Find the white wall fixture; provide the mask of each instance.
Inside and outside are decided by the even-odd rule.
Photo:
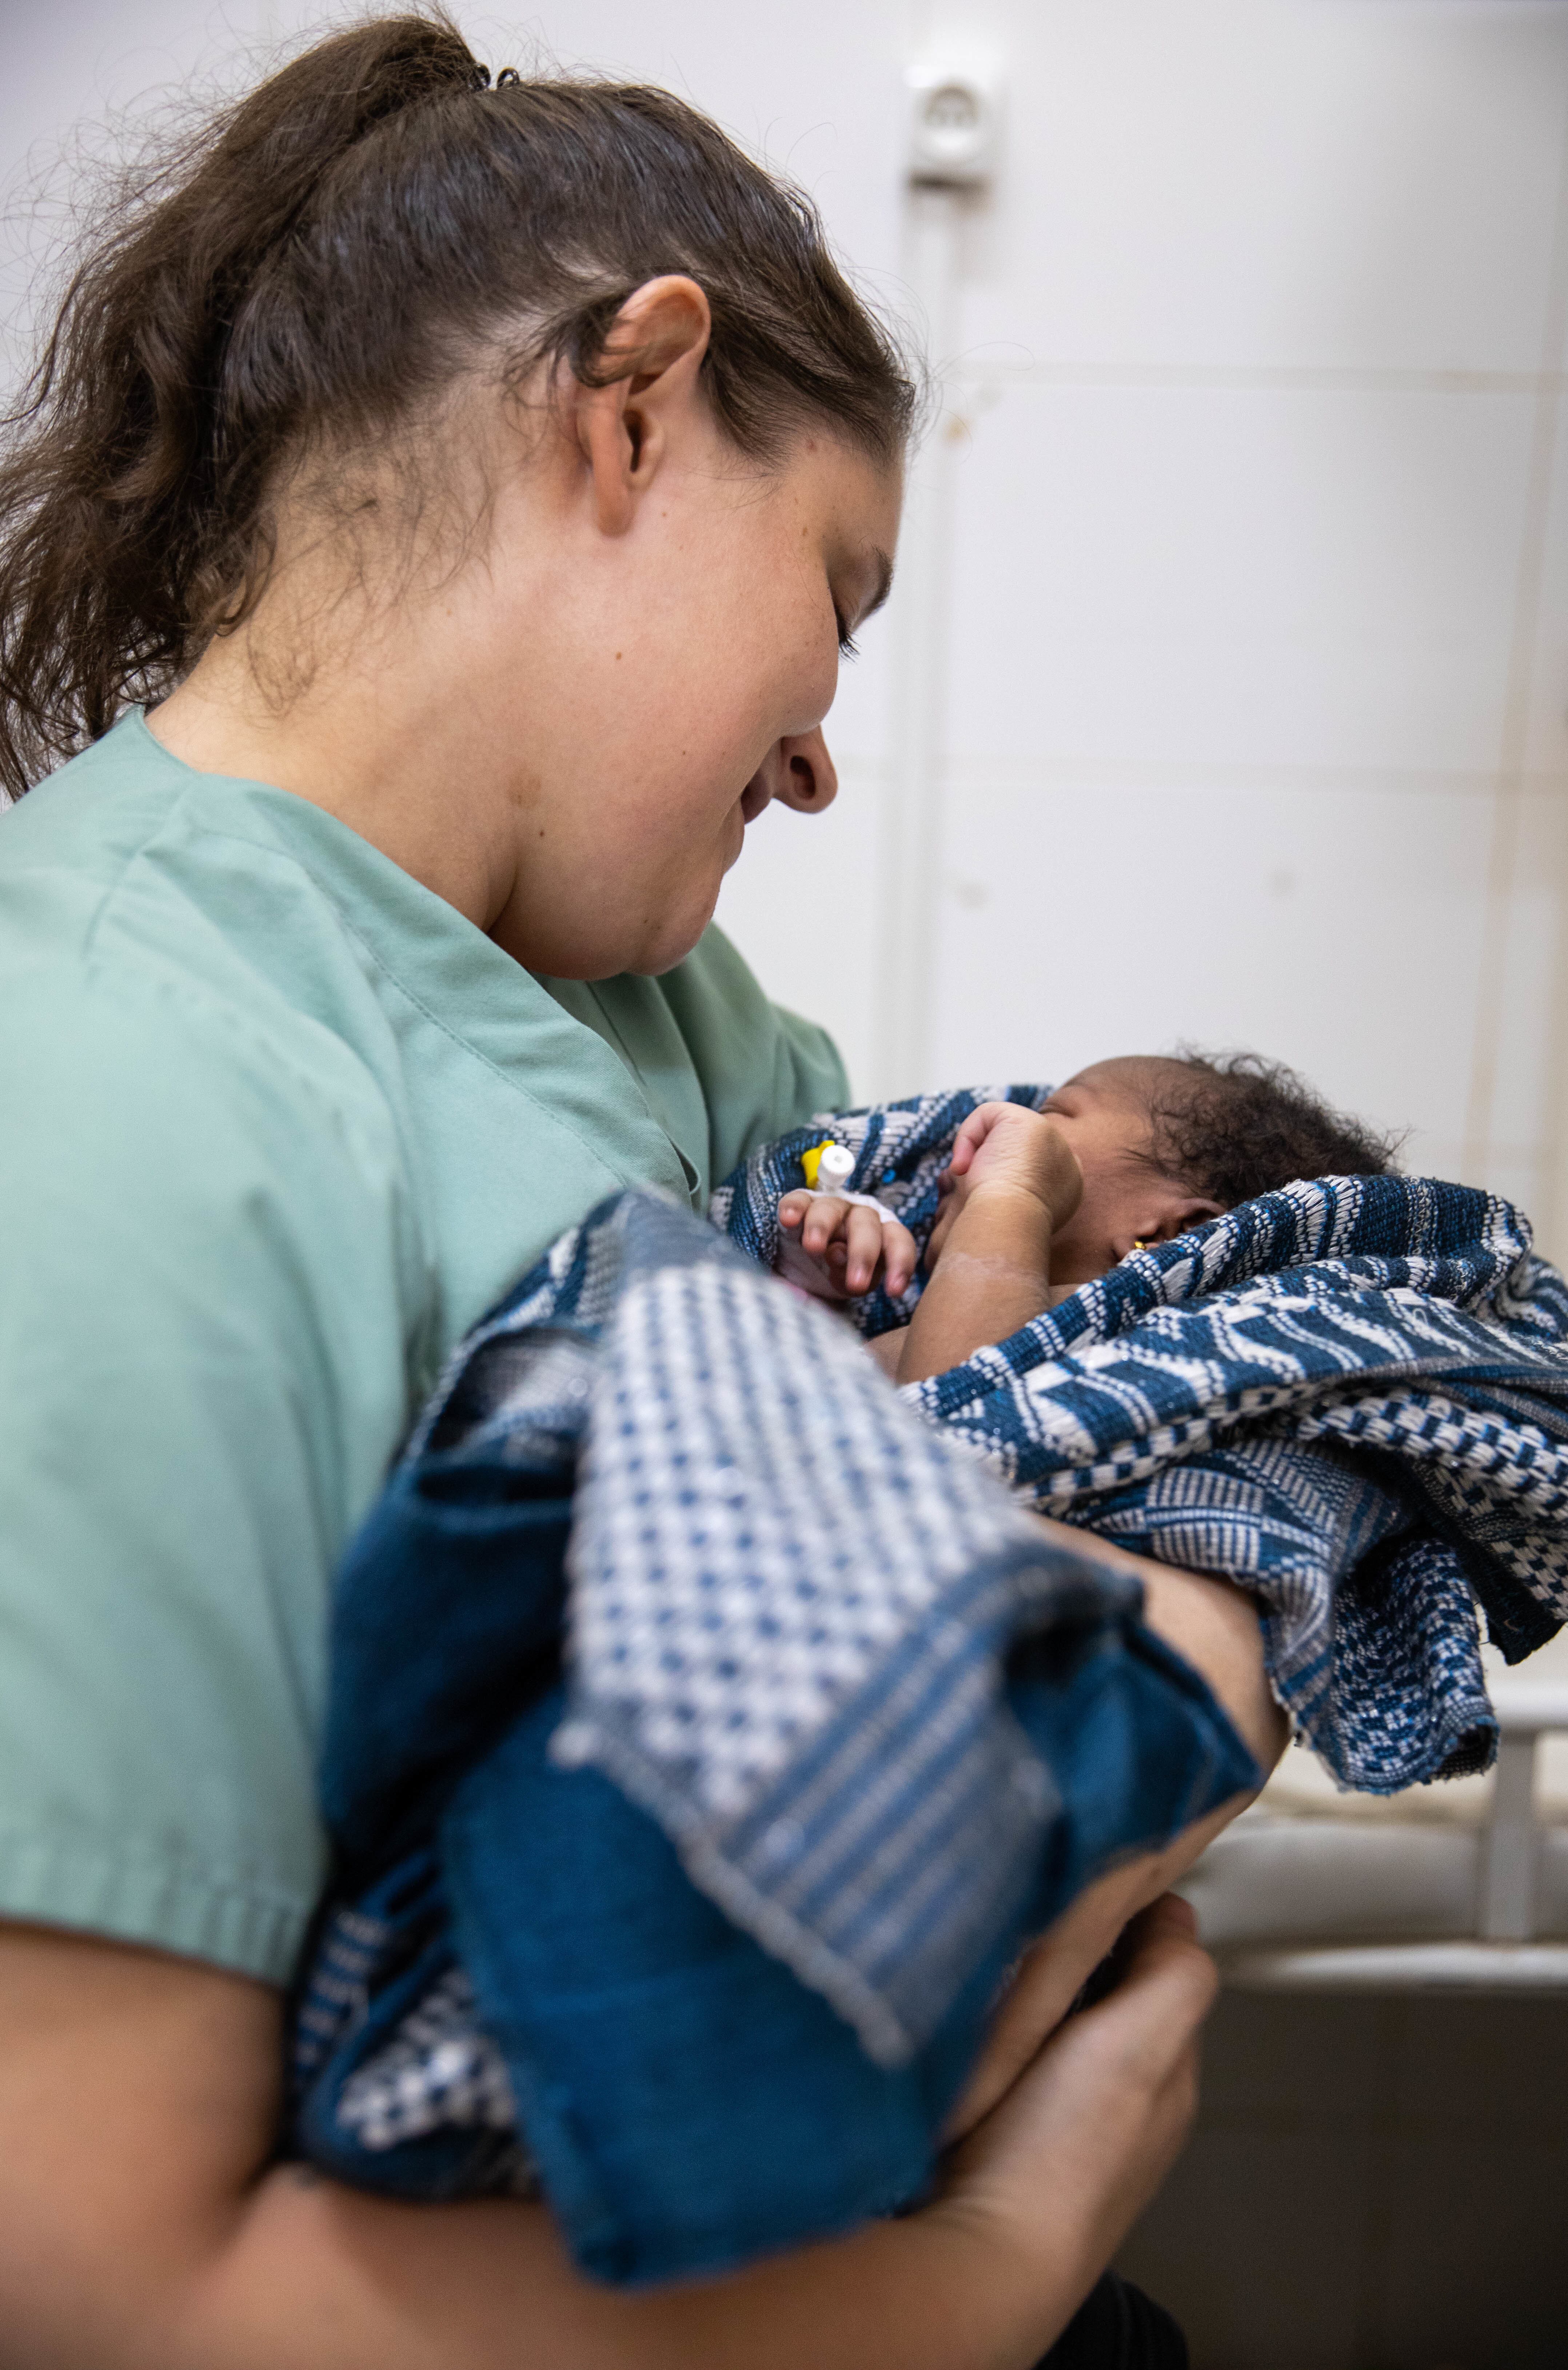
[[[952,558],[953,466],[963,428],[944,401],[957,339],[965,215],[991,190],[1000,136],[1002,83],[996,61],[933,52],[916,62],[907,75],[907,273],[932,371],[933,414],[924,445],[913,457],[900,546],[898,629],[894,658],[889,783],[881,854],[877,989],[872,1089],[879,1097],[896,1096],[930,1086],[932,997],[940,877],[950,584]]]
[[[1500,1078],[1506,1035],[1518,1028],[1518,984],[1510,974],[1511,941],[1516,934],[1528,860],[1524,832],[1535,679],[1541,667],[1542,594],[1550,559],[1548,539],[1553,476],[1560,466],[1568,322],[1568,147],[1566,143],[1559,169],[1553,244],[1543,307],[1539,370],[1532,399],[1528,505],[1515,590],[1509,662],[1492,814],[1474,1030],[1466,1103],[1460,1173],[1470,1182],[1487,1179],[1493,1167]],[[1568,1148],[1564,1145],[1563,1075],[1568,1064],[1568,1028],[1560,1010],[1545,1019],[1547,1084],[1540,1118],[1545,1140],[1539,1166],[1539,1200],[1533,1213],[1544,1248],[1559,1260],[1568,1260]],[[1558,1001],[1566,970],[1562,941],[1568,880],[1559,887]]]
[[[995,63],[975,58],[951,59],[930,53],[910,68],[906,84],[909,102],[908,171],[916,186],[965,190],[985,189],[995,169],[1000,132],[1002,86]]]

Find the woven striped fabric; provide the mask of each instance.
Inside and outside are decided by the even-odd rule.
[[[841,2013],[878,2063],[901,2064],[935,2027],[961,1979],[1020,1892],[1058,1802],[1050,1778],[1004,1705],[1001,1669],[1009,1641],[1049,1628],[1087,1630],[1136,1608],[1136,1586],[1054,1542],[972,1456],[898,1400],[846,1326],[742,1260],[698,1222],[648,1194],[625,1193],[560,1239],[526,1284],[467,1339],[404,1454],[404,1475],[438,1474],[449,1492],[502,1459],[573,1490],[567,1559],[569,1709],[551,1747],[559,1766],[596,1767],[665,1829],[693,1881]]]
[[[1432,1179],[1327,1178],[1293,1184],[1123,1263],[1003,1342],[904,1394],[936,1427],[980,1455],[1029,1503],[1143,1553],[1230,1576],[1262,1599],[1272,1676],[1305,1735],[1343,1784],[1378,1792],[1487,1765],[1496,1745],[1482,1670],[1476,1608],[1510,1662],[1541,1645],[1568,1617],[1568,1288],[1533,1250],[1528,1220],[1499,1198]],[[937,1210],[937,1182],[957,1126],[985,1099],[1043,1105],[1049,1088],[1013,1085],[927,1097],[823,1120],[760,1150],[713,1197],[711,1220],[764,1266],[777,1256],[778,1198],[801,1180],[801,1154],[828,1132],[858,1156],[851,1186],[878,1193],[923,1242]],[[918,1278],[897,1305],[874,1293],[849,1311],[868,1337],[908,1319],[921,1289]]]
[[[1257,1781],[1256,1766],[1203,1682],[1141,1626],[1136,1580],[1047,1532],[963,1444],[901,1399],[844,1322],[791,1291],[690,1213],[646,1193],[623,1193],[563,1237],[460,1346],[337,1577],[320,1785],[335,1881],[294,2008],[292,2123],[295,2144],[336,2177],[403,2197],[544,2190],[580,2262],[610,2279],[686,2275],[828,2234],[921,2193],[1004,1968],[1100,1870],[1169,1836]]]

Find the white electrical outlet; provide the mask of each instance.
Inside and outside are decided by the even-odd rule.
[[[983,187],[994,173],[999,137],[1001,104],[1001,76],[988,62],[932,57],[917,62],[906,75],[910,104],[908,166],[910,178],[919,185],[961,188]]]

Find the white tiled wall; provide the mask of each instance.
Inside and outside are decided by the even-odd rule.
[[[1517,1192],[1568,1251],[1551,1155],[1560,1096],[1561,919],[1568,861],[1568,450],[1553,452],[1562,339],[1568,17],[1550,6],[1379,5],[1360,0],[998,0],[986,10],[929,11],[936,30],[988,32],[1009,69],[1006,158],[993,201],[967,225],[960,336],[946,363],[950,411],[963,426],[956,479],[933,1077],[1056,1073],[1099,1053],[1177,1040],[1255,1043],[1303,1065],[1333,1097],[1411,1134],[1410,1160]],[[826,1011],[859,1054],[866,949],[818,984],[810,959],[831,927],[852,941],[876,844],[834,817],[844,864],[801,931],[755,851],[728,891],[724,914],[778,991]],[[1500,795],[1517,833],[1487,920]],[[1472,1073],[1493,1048],[1496,1085],[1479,1109]],[[859,708],[849,739],[858,759],[875,759]]]
[[[1123,2269],[1176,2312],[1186,2329],[1196,2370],[1562,2370],[1568,2274],[1561,2241],[1561,2202],[1568,2183],[1568,2006],[1560,1998],[1311,1997],[1225,1993],[1206,2031],[1198,2128],[1175,2173],[1123,2251]]]
[[[1568,992],[1562,918],[1568,888],[1568,416],[1562,347],[1568,298],[1568,7],[1495,0],[809,0],[771,11],[698,0],[548,0],[526,10],[463,10],[470,38],[493,62],[544,53],[672,83],[808,183],[873,291],[905,310],[901,73],[924,41],[987,44],[1006,70],[1006,130],[996,192],[964,224],[956,333],[941,363],[955,466],[929,1079],[1060,1073],[1096,1053],[1177,1041],[1255,1044],[1299,1064],[1338,1100],[1412,1133],[1409,1158],[1521,1195],[1561,1253],[1568,1243]],[[888,762],[894,704],[906,697],[896,594],[845,680],[832,726],[844,792],[828,818],[765,817],[727,889],[721,914],[775,992],[834,1025],[861,1088],[914,1083],[872,1075],[880,964],[870,918],[900,796]],[[0,0],[7,43],[0,164],[46,157],[66,122],[324,13],[295,0],[71,0],[53,12]]]

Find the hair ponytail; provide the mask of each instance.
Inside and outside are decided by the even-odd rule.
[[[895,452],[909,429],[916,392],[897,351],[836,269],[811,203],[753,164],[708,120],[661,90],[504,76],[495,89],[448,19],[437,13],[377,19],[319,41],[225,112],[154,176],[72,278],[0,460],[0,780],[13,794],[108,728],[127,702],[161,697],[213,636],[248,613],[271,558],[267,501],[283,466],[312,440],[365,441],[416,415],[476,352],[517,376],[553,358],[592,380],[616,311],[636,286],[664,270],[689,271],[708,292],[714,317],[705,376],[719,421],[742,449],[766,456],[789,425],[812,413],[879,454]]]

